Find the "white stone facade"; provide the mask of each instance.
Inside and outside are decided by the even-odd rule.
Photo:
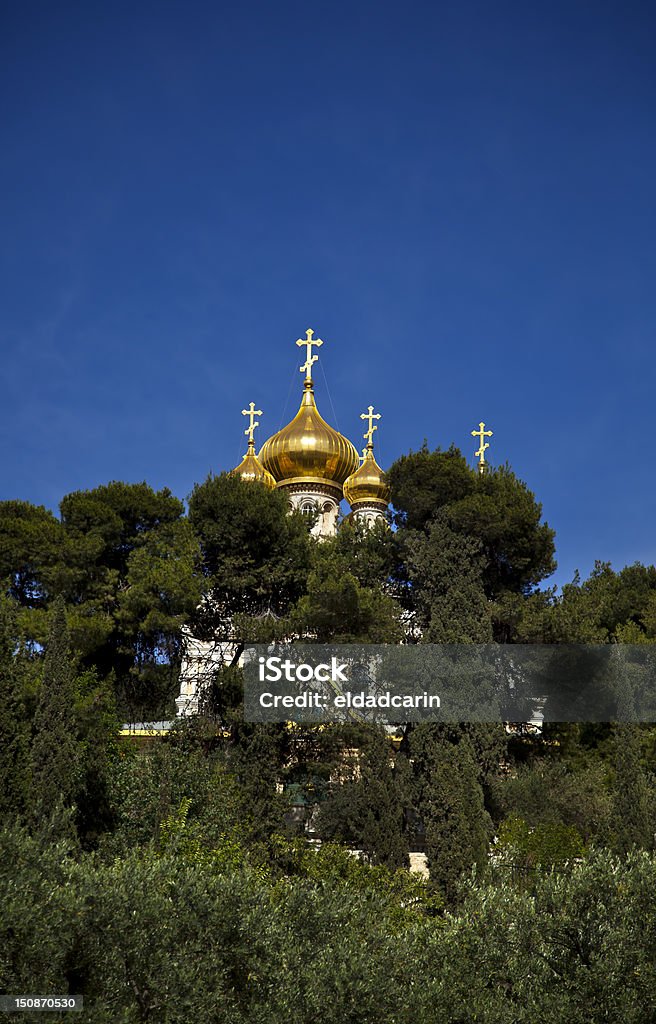
[[[379,521],[387,522],[387,506],[377,502],[366,503],[362,502],[357,505],[353,510],[351,515],[354,520],[362,523],[369,528]]]
[[[337,489],[326,484],[299,481],[297,484],[283,486],[288,498],[290,511],[296,509],[309,515],[316,515],[316,520],[310,533],[320,539],[334,536],[337,531],[337,522],[339,517],[341,494]]]
[[[230,665],[234,663],[240,645],[234,639],[202,641],[193,636],[187,627],[183,631],[183,646],[184,650],[179,679],[180,688],[179,695],[176,699],[176,716],[182,718],[198,715],[203,693],[207,690],[217,669],[222,665]]]

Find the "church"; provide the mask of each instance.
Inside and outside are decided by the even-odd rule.
[[[361,418],[368,424],[363,436],[366,444],[360,457],[354,444],[326,422],[319,412],[315,399],[312,369],[319,357],[315,350],[324,344],[309,328],[305,337],[297,340],[295,345],[305,349],[306,358],[299,371],[305,375],[299,410],[291,422],[265,441],[257,454],[254,436],[258,424],[256,417],[263,414],[252,403],[241,413],[249,418],[245,434],[248,439],[247,451],[241,463],[232,472],[247,480],[285,491],[290,511],[297,509],[314,519],[310,532],[320,540],[334,535],[337,531],[342,499],[350,505],[350,516],[368,526],[387,519],[389,490],[384,473],[375,459],[373,439],[380,416],[371,404]],[[186,629],[184,639],[185,651],[181,667],[179,696],[176,700],[177,715],[182,717],[197,714],[203,689],[218,666],[233,661],[238,647],[236,639],[226,638],[215,641],[199,640]]]
[[[318,411],[315,399],[312,368],[319,358],[312,350],[321,346],[324,341],[313,337],[314,331],[308,328],[305,339],[298,339],[296,345],[306,347],[306,361],[299,369],[305,376],[300,408],[293,420],[264,443],[257,455],[255,451],[254,431],[258,424],[254,418],[262,413],[251,401],[249,409],[241,412],[251,420],[245,432],[248,438],[248,449],[241,464],[233,471],[244,479],[257,481],[284,491],[288,497],[290,510],[295,509],[317,516],[312,531],[317,537],[327,537],[335,534],[342,499],[347,499],[354,517],[369,524],[386,517],[389,493],[384,474],[374,458],[373,436],[377,428],[373,421],[380,419],[380,413],[374,414],[372,405],[360,417],[368,422],[368,428],[363,436],[367,443],[360,458],[352,443],[325,421]]]

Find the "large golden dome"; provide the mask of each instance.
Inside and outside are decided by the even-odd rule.
[[[259,452],[259,460],[275,479],[278,486],[301,482],[333,485],[341,490],[344,481],[357,469],[359,461],[357,451],[350,441],[327,424],[318,412],[315,402],[311,380],[306,378],[302,400],[298,413],[290,423],[266,441]]]
[[[366,449],[362,463],[359,467],[344,483],[344,496],[352,508],[363,503],[375,503],[387,506],[389,501],[390,493],[385,474],[376,462],[373,452],[373,445],[369,444]]]

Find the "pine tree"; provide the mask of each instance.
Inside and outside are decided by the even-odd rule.
[[[42,682],[34,722],[34,736],[31,753],[31,813],[36,823],[41,823],[44,819],[73,808],[78,784],[78,752],[74,703],[75,693],[64,602],[61,597],[54,602],[50,618],[50,630],[46,650]]]
[[[420,617],[424,626],[424,641],[432,643],[485,643],[493,640],[489,609],[483,588],[482,577],[484,561],[480,541],[455,532],[439,518],[429,526],[427,535],[418,532],[407,536],[405,543],[409,573]]]

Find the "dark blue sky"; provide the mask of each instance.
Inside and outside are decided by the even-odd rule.
[[[295,413],[302,385],[295,339],[311,325],[326,342],[320,353],[339,427],[359,445],[360,413],[372,402],[383,414],[377,437],[382,465],[423,442],[474,451],[470,430],[483,418],[493,429],[491,461],[508,462],[536,493],[557,536],[559,584],[592,568],[595,557],[622,564],[655,561],[654,332],[656,321],[656,14],[647,3],[251,3],[151,2],[96,4],[5,3],[0,16],[0,342],[2,357],[0,498],[21,498],[55,507],[66,492],[117,479],[148,482],[184,497],[209,472],[232,468],[245,450],[241,409],[252,399],[264,410],[259,443]],[[327,420],[335,420],[320,370],[316,401]]]

